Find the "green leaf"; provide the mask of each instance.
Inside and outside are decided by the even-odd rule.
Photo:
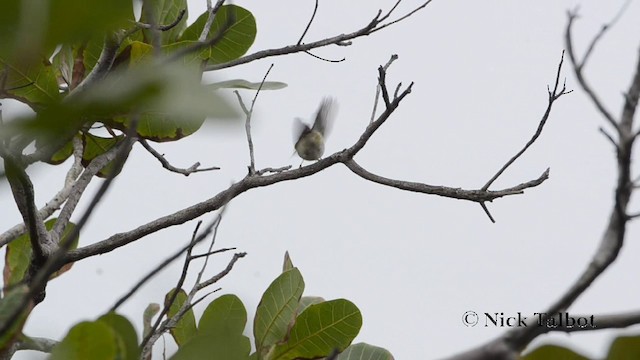
[[[65,83],[69,86],[69,90],[74,89],[91,71],[97,62],[102,50],[103,42],[101,39],[94,38],[89,40],[84,41],[73,44],[63,44],[60,49],[53,58],[52,62],[56,73],[55,73],[59,84]]]
[[[0,79],[5,77],[4,84],[4,91],[0,92],[0,98],[11,98],[29,105],[32,109],[37,110],[50,104],[59,101],[60,97],[55,69],[49,61],[45,59],[39,62],[24,62],[17,60],[14,62],[8,61],[6,57],[0,57]]]
[[[28,289],[27,285],[19,285],[8,291],[5,290],[5,296],[0,299],[0,326],[4,327],[5,324],[10,320],[14,313],[25,301],[30,301],[28,298]],[[17,318],[9,328],[4,333],[0,335],[0,352],[12,343],[16,336],[18,336],[32,308],[31,303]]]
[[[274,351],[273,359],[284,360],[291,360],[300,358],[311,359],[328,356],[333,350],[343,351],[353,340],[358,334],[362,324],[361,313],[355,305],[346,299],[337,299],[309,306],[303,313],[298,316],[295,323],[290,332],[286,343],[277,345]]]
[[[523,360],[589,360],[588,358],[577,353],[567,348],[555,345],[544,345],[535,349],[521,358]]]
[[[17,38],[19,25],[19,21],[21,18],[21,11],[24,11],[24,7],[21,6],[23,2],[17,1],[8,1],[0,1],[0,58],[5,58],[15,53],[14,49]]]
[[[133,3],[129,0],[112,0],[108,1],[98,0],[57,0],[50,3],[49,19],[47,32],[48,44],[71,43],[84,40],[93,37],[101,37],[109,31],[130,27],[133,19]]]
[[[243,334],[247,319],[246,309],[240,299],[236,296],[231,294],[221,296],[210,303],[201,316],[198,327],[200,333],[206,333],[213,337],[217,337],[224,334],[239,335]]]
[[[162,25],[168,25],[173,23],[177,20],[181,10],[187,10],[187,0],[156,0],[154,1],[144,1],[141,14],[141,22],[149,24],[151,23],[150,14],[155,21],[155,24]],[[175,42],[180,34],[186,29],[187,16],[186,12],[185,14],[178,24],[169,30],[160,32],[160,36],[161,44],[169,44]],[[151,43],[152,35],[149,29],[144,29],[143,31],[144,37],[147,43]]]
[[[208,84],[207,87],[214,90],[226,88],[246,89],[251,90],[277,90],[282,89],[288,86],[286,83],[273,81],[265,81],[264,83],[258,82],[250,82],[246,80],[242,79],[234,79],[230,80]]]
[[[189,308],[177,323],[175,327],[171,328],[171,334],[179,347],[183,345],[195,335],[197,331],[195,317],[193,310]],[[170,318],[176,315],[180,309],[187,300],[187,295],[185,291],[181,289],[178,292],[173,303],[169,305],[169,302],[175,289],[172,289],[165,297],[165,307],[170,305],[167,316]]]
[[[609,360],[629,360],[640,359],[640,336],[620,336],[615,339],[610,347],[608,355],[606,359]]]
[[[294,266],[288,251],[285,252],[285,253],[283,265],[283,272],[289,271],[290,270],[294,268]]]
[[[49,359],[52,360],[84,360],[88,359],[97,360],[108,360],[121,359],[125,358],[125,346],[122,340],[113,329],[113,328],[103,321],[97,321],[91,322],[85,321],[74,326],[65,337],[53,350]]]
[[[371,360],[394,360],[394,359],[391,353],[385,349],[364,343],[360,343],[356,344],[353,344],[348,347],[343,352],[338,355],[337,360],[360,360],[364,359]]]
[[[122,316],[112,312],[100,317],[98,320],[110,326],[113,330],[123,341],[125,357],[121,360],[137,360],[140,355],[140,350],[138,344],[138,338],[135,329],[129,320]]]
[[[251,347],[250,341],[247,337],[239,335],[231,335],[219,337],[213,337],[208,334],[199,334],[194,337],[184,345],[180,347],[176,353],[169,359],[174,360],[192,360],[196,359],[219,360],[248,360]]]
[[[253,43],[255,39],[257,31],[255,19],[251,12],[239,6],[233,5],[224,5],[219,10],[215,17],[207,39],[212,39],[225,29],[224,35],[208,49],[208,55],[209,63],[224,63],[238,58],[246,53]],[[186,40],[197,41],[200,36],[208,18],[208,13],[206,10],[197,20],[186,29],[180,39],[182,41]]]
[[[62,163],[68,159],[73,153],[73,141],[69,141],[65,144],[49,158],[43,161],[47,163],[53,165],[58,165]],[[44,140],[41,138],[36,138],[36,149],[40,149]]]
[[[85,167],[89,165],[92,160],[108,151],[126,139],[121,135],[114,137],[105,138],[93,135],[89,133],[82,133],[83,147],[82,163]],[[111,176],[117,176],[122,168],[115,168],[115,159],[109,163],[97,173],[97,176],[104,178]],[[117,171],[116,173],[112,175],[113,171]]]
[[[305,296],[301,298],[296,311],[297,314],[301,314],[305,309],[311,305],[318,304],[326,301],[324,298],[320,297],[309,296]]]
[[[296,314],[296,310],[299,300],[304,289],[304,281],[302,276],[297,267],[283,273],[271,283],[263,295],[257,308],[254,323],[254,333],[256,349],[260,353],[268,351],[269,347],[285,339],[287,332]]]
[[[200,71],[177,64],[171,66],[159,68],[147,66],[143,69],[138,69],[133,73],[142,78],[138,81],[145,80],[151,84],[152,80],[158,81],[157,94],[146,101],[139,102],[136,106],[140,113],[137,129],[138,135],[143,138],[159,142],[174,141],[192,134],[199,129],[207,117],[222,119],[238,118],[238,114],[232,106],[218,94],[202,86],[200,82],[201,75]],[[131,126],[132,122],[129,116],[115,117],[109,125],[125,131]],[[114,83],[112,87],[114,92],[116,87]],[[158,80],[159,73],[163,78]]]
[[[32,251],[29,234],[25,233],[8,244],[5,256],[5,266],[3,274],[3,282],[8,286],[16,284],[23,280],[31,261]],[[61,237],[65,242],[68,237],[75,227],[75,223],[69,222]],[[72,264],[67,264],[51,276],[52,279],[71,269]],[[58,218],[51,218],[44,223],[47,230],[51,230]],[[71,249],[77,248],[79,238],[75,238],[72,242]]]
[[[160,310],[160,305],[156,303],[150,303],[145,309],[144,313],[143,314],[143,337],[145,337],[150,333],[151,329],[151,322],[153,318]]]

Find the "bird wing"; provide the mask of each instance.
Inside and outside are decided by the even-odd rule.
[[[324,136],[328,135],[333,123],[335,111],[335,103],[333,99],[329,97],[325,97],[322,101],[319,107],[314,121],[312,130],[315,130],[319,132]]]
[[[300,138],[311,131],[311,129],[307,124],[303,123],[301,119],[299,118],[295,118],[294,120],[292,133],[293,137],[293,144],[297,143]]]

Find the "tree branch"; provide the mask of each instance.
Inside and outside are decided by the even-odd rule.
[[[614,118],[587,82],[584,76],[583,71],[585,65],[596,43],[610,27],[611,23],[603,26],[599,34],[593,39],[588,51],[586,53],[582,60],[578,60],[575,55],[571,31],[574,20],[578,16],[576,12],[569,11],[567,15],[568,17],[568,21],[565,33],[565,42],[570,61],[574,70],[575,75],[580,85],[584,91],[589,97],[598,110],[608,123],[614,127],[620,136],[620,130]]]
[[[141,138],[137,140],[142,146],[160,162],[164,168],[172,172],[178,173],[188,177],[191,173],[210,171],[214,170],[218,170],[221,168],[217,167],[199,168],[201,164],[197,162],[188,168],[178,168],[170,164],[168,160],[164,156],[158,152],[144,139]]]
[[[248,109],[244,103],[240,94],[236,89],[234,92],[238,99],[240,105],[245,115],[245,128],[249,150],[250,160],[249,171],[249,175],[255,175],[256,173],[254,151],[253,143],[251,133],[251,119],[254,107],[258,96],[264,84],[269,73],[273,67],[273,64],[271,64],[264,76],[258,88],[252,101],[250,109]]]
[[[204,70],[209,71],[217,70],[251,62],[260,59],[270,57],[307,51],[312,49],[334,44],[336,45],[343,46],[350,44],[349,40],[368,35],[407,18],[428,5],[432,0],[428,0],[408,14],[399,19],[387,24],[380,25],[385,18],[381,18],[382,11],[378,11],[377,15],[365,26],[358,30],[348,34],[343,34],[304,44],[291,45],[280,48],[264,50],[224,63],[207,65]],[[393,8],[397,7],[397,3]]]

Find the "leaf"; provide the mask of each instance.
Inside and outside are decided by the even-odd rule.
[[[126,139],[121,135],[114,137],[105,138],[90,134],[91,133],[82,133],[83,147],[82,165],[86,167],[89,165],[92,160],[108,151]],[[97,173],[97,176],[104,178],[111,176],[117,176],[122,169],[123,168],[115,169],[115,160],[110,162]],[[118,172],[112,175],[113,171],[117,171]],[[126,154],[127,158],[128,154]]]
[[[21,7],[22,3],[18,1],[0,1],[0,58],[5,58],[8,56],[12,56],[15,52],[14,48],[15,48],[17,37],[21,12],[24,11],[24,7]]]
[[[288,331],[290,324],[294,319],[299,300],[304,289],[304,281],[297,267],[283,273],[272,282],[263,295],[257,308],[254,323],[254,334],[257,353],[267,351],[270,346],[284,340]]]
[[[69,158],[73,153],[73,141],[68,141],[57,151],[49,158],[43,161],[47,163],[53,165],[57,165],[61,164]],[[42,147],[42,143],[45,142],[42,138],[36,138],[36,149],[40,149]]]
[[[581,355],[567,348],[555,345],[544,345],[535,349],[521,358],[523,360],[589,360],[588,358]]]
[[[305,309],[311,305],[318,304],[326,301],[325,299],[321,297],[305,296],[301,298],[296,311],[297,314],[301,314]]]
[[[155,1],[145,1],[142,8],[140,21],[151,25],[152,21],[149,17],[151,10],[153,18],[155,24],[162,25],[166,25],[173,24],[178,17],[181,10],[187,10],[187,0],[157,0]],[[179,35],[183,32],[186,27],[187,17],[186,13],[178,24],[169,30],[160,32],[160,43],[164,45],[172,43],[176,41]],[[152,35],[150,29],[143,29],[144,37],[147,43],[151,43]]]
[[[385,349],[364,343],[360,343],[356,344],[353,344],[346,348],[343,352],[338,355],[337,360],[360,360],[364,359],[371,360],[394,360],[394,359],[391,353]]]
[[[288,86],[286,83],[274,81],[265,81],[264,83],[258,82],[250,82],[246,80],[242,79],[234,79],[225,81],[219,82],[206,85],[208,87],[215,90],[219,89],[228,88],[232,88],[254,90],[277,90],[282,89]]]
[[[175,327],[171,328],[170,332],[178,346],[182,346],[195,335],[197,331],[195,317],[193,309],[188,309],[178,321]],[[172,304],[168,304],[169,301],[175,289],[173,289],[165,295],[165,307],[170,305],[167,315],[170,318],[176,315],[187,299],[187,295],[184,290],[180,289]]]
[[[8,244],[5,256],[5,266],[3,274],[3,282],[8,286],[16,284],[23,280],[31,261],[32,251],[29,234],[25,233]],[[76,225],[70,221],[60,237],[65,241]],[[72,264],[68,264],[53,274],[52,273],[51,279],[56,277],[67,271],[71,268]],[[47,230],[51,230],[58,218],[51,218],[44,223]],[[78,237],[72,241],[71,249],[77,248],[78,242]]]
[[[287,250],[285,253],[283,265],[283,272],[289,271],[290,270],[294,268],[291,258]]]
[[[53,350],[49,359],[52,360],[84,360],[88,359],[97,360],[104,360],[123,359],[126,351],[124,343],[111,326],[102,321],[97,321],[91,322],[85,321],[74,326],[65,337]]]
[[[110,326],[114,332],[118,335],[124,344],[125,356],[122,360],[137,360],[140,355],[140,350],[138,346],[138,338],[135,329],[129,320],[122,316],[112,312],[111,312],[100,317],[98,320]]]
[[[101,37],[107,32],[131,26],[130,23],[133,19],[133,3],[129,0],[112,0],[108,1],[96,0],[57,0],[50,3],[50,10],[46,24],[49,24],[47,31],[48,44],[72,43],[94,37]]]
[[[18,336],[33,306],[30,300],[27,298],[29,289],[28,289],[27,285],[20,285],[5,291],[5,296],[0,299],[0,326],[3,327],[10,320],[14,313],[25,301],[29,301],[31,303],[25,309],[17,318],[9,328],[4,333],[0,335],[0,352],[12,343],[16,336]]]
[[[147,81],[150,87],[154,80],[158,82],[155,96],[138,103],[135,108],[140,111],[137,132],[140,137],[159,142],[174,141],[192,134],[199,129],[207,117],[221,119],[238,118],[238,113],[229,103],[216,93],[202,86],[200,82],[201,73],[197,70],[177,64],[172,66],[157,68],[148,65],[143,69],[138,69],[133,74],[140,77],[139,82]],[[124,117],[116,117],[108,124],[125,132],[131,126],[132,122],[129,116]],[[114,80],[114,84],[105,87],[103,91],[116,91],[118,81]],[[124,78],[120,81],[135,81]],[[159,74],[163,75],[162,79],[158,79]]]
[[[240,335],[231,336],[213,337],[208,334],[199,334],[194,337],[177,351],[169,360],[192,360],[196,359],[219,360],[248,360],[251,347],[250,341],[247,337]]]
[[[225,334],[230,335],[240,335],[243,333],[247,319],[246,309],[240,299],[236,295],[228,294],[219,297],[209,304],[203,313],[199,321],[199,333],[206,333],[213,337],[218,337]]]
[[[284,360],[291,360],[300,358],[307,359],[313,359],[327,356],[336,349],[341,352],[352,342],[359,332],[362,324],[362,316],[357,307],[349,301],[344,299],[337,299],[309,306],[303,313],[298,316],[290,332],[286,343],[277,345],[274,351],[273,359]]]
[[[610,347],[608,355],[606,359],[609,360],[629,360],[640,359],[640,336],[620,336],[615,339]]]
[[[238,58],[246,53],[253,43],[255,39],[257,31],[255,19],[251,12],[237,5],[224,5],[219,10],[215,17],[207,38],[208,40],[212,39],[221,31],[226,29],[222,38],[209,48],[207,57],[210,63],[214,64],[227,62]],[[204,27],[208,18],[208,13],[206,10],[197,20],[186,29],[180,39],[180,41],[188,40],[197,41]]]
[[[160,310],[160,305],[156,303],[150,303],[145,309],[143,315],[143,337],[147,336],[151,330],[151,322],[153,318]]]
[[[0,79],[5,76],[4,85],[4,89],[0,89],[0,98],[12,98],[28,105],[35,110],[45,107],[60,100],[56,72],[52,65],[48,60],[44,59],[38,62],[24,62],[17,60],[14,62],[8,61],[6,57],[0,57]]]

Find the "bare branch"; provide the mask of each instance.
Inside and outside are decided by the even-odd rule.
[[[226,0],[218,0],[215,5],[211,8],[211,2],[208,0],[207,3],[207,10],[209,14],[207,20],[199,37],[198,41],[204,42],[208,36],[213,23],[215,17],[217,13],[222,6]]]
[[[219,273],[208,280],[198,284],[197,289],[198,291],[217,282],[228,274],[232,270],[235,263],[241,258],[247,255],[246,251],[241,253],[235,253],[225,269]]]
[[[87,166],[82,174],[73,185],[70,191],[66,202],[60,213],[54,226],[51,232],[52,232],[57,240],[61,239],[62,233],[67,226],[71,216],[75,210],[78,203],[85,190],[96,174],[117,157],[120,147],[114,145],[114,147],[93,159]]]
[[[430,0],[425,2],[411,11],[405,15],[393,21],[380,26],[375,29],[370,32],[372,33],[381,30],[387,27],[402,21],[411,16],[415,13],[427,6],[432,0]],[[391,13],[391,11],[393,11],[400,1],[398,1],[394,7],[384,18],[385,20]]]
[[[45,262],[48,255],[55,250],[54,245],[35,204],[35,195],[33,185],[25,170],[24,166],[18,162],[14,156],[8,153],[3,153],[5,168],[14,199],[29,233],[29,238],[33,252],[33,257],[30,262],[39,266]]]
[[[538,138],[541,134],[544,127],[550,115],[554,102],[563,95],[570,93],[572,91],[566,91],[566,87],[563,85],[562,89],[558,92],[559,82],[564,56],[564,51],[563,51],[559,65],[558,64],[556,79],[553,91],[548,91],[548,104],[544,114],[543,115],[534,134],[521,150],[503,165],[499,171],[480,189],[483,190],[487,190],[494,181],[512,164],[522,155],[526,152],[526,151]]]
[[[390,179],[371,173],[363,168],[352,159],[344,162],[345,166],[357,175],[365,179],[379,184],[396,188],[402,190],[456,199],[465,200],[482,203],[506,196],[522,194],[525,189],[536,187],[548,179],[549,173],[548,169],[537,179],[509,188],[495,191],[485,190],[468,190],[443,186],[435,186],[421,183]]]
[[[572,285],[545,311],[542,321],[566,311],[585,290],[617,259],[624,242],[628,222],[635,215],[628,215],[627,210],[635,184],[631,180],[631,157],[633,144],[636,138],[633,132],[633,118],[640,93],[640,53],[632,82],[629,88],[623,108],[621,122],[616,122],[613,117],[604,109],[598,99],[584,81],[579,79],[584,90],[590,97],[607,122],[613,125],[620,137],[617,142],[604,131],[605,136],[616,146],[617,152],[616,156],[618,176],[615,189],[614,204],[610,214],[608,223],[600,241],[600,245],[586,268]],[[528,322],[526,326],[511,329],[504,336],[478,348],[453,358],[464,359],[470,359],[477,358],[481,355],[491,354],[490,358],[513,356],[522,351],[535,337],[550,330],[545,326],[529,326]],[[633,313],[622,316],[604,317],[598,325],[620,327],[638,323],[640,319],[640,314]],[[571,26],[576,14],[569,13],[566,37],[568,49],[573,67],[578,77],[582,76],[581,72],[584,61],[576,61],[571,44]],[[593,48],[601,35],[598,35],[587,52],[587,58],[591,53]],[[603,27],[602,33],[609,27]],[[565,332],[570,329],[560,329]],[[532,325],[535,320],[530,319]]]
[[[39,216],[43,219],[46,219],[54,213],[68,198],[73,188],[76,179],[82,170],[81,157],[82,159],[82,145],[79,139],[74,138],[73,143],[74,149],[73,153],[74,157],[74,163],[68,171],[65,179],[65,183],[62,189],[43,206],[38,212]],[[24,222],[14,226],[0,235],[0,247],[1,247],[9,243],[27,231]]]
[[[234,247],[232,248],[225,248],[214,250],[210,250],[203,254],[193,255],[189,258],[192,260],[195,260],[204,257],[208,257],[215,254],[231,251],[237,249]]]
[[[375,96],[373,108],[370,123],[374,121],[381,90],[380,82],[378,79],[378,82],[376,86],[376,96]],[[387,71],[390,66],[393,62],[394,61],[398,59],[398,55],[396,54],[392,54],[388,62],[382,67],[385,73]],[[394,99],[397,98],[397,92],[399,91],[400,87],[400,83],[399,83],[395,93],[394,94]]]
[[[211,232],[212,228],[217,221],[215,220],[205,228],[202,234],[198,235],[198,231],[201,225],[201,221],[198,222],[194,231],[190,242],[181,248],[169,257],[160,263],[132,287],[131,290],[124,295],[111,307],[110,312],[114,312],[127,300],[143,285],[172,262],[182,255],[185,251],[189,252],[192,251],[193,247],[203,240]]]
[[[297,43],[296,44],[296,45],[300,45],[301,44],[304,37],[308,31],[315,17],[318,7],[318,0],[315,0],[315,4],[313,12],[311,17]]]
[[[347,59],[343,57],[342,59],[335,60],[324,58],[314,54],[309,51],[303,51],[307,54],[317,59],[327,62],[333,63],[337,63],[342,62],[346,60]]]
[[[251,108],[248,110],[244,103],[240,94],[236,89],[234,92],[237,97],[239,102],[242,109],[245,114],[245,129],[248,143],[250,159],[249,171],[249,175],[253,175],[256,173],[255,164],[254,150],[252,138],[251,133],[251,119],[256,100],[264,84],[269,73],[273,67],[273,64],[271,64],[264,76],[256,92],[251,104]]]
[[[102,184],[90,202],[87,209],[67,238],[60,242],[57,250],[50,255],[42,265],[31,262],[29,270],[30,276],[28,296],[27,299],[32,299],[36,305],[44,299],[46,285],[50,277],[54,272],[67,263],[63,262],[67,253],[72,244],[74,239],[78,237],[79,233],[86,223],[94,210],[110,186],[117,171],[122,168],[129,152],[136,138],[132,136],[128,136],[126,140],[120,144],[121,147],[115,160],[114,170],[111,174]],[[6,321],[0,325],[0,333],[4,333],[17,320],[19,316],[32,302],[26,301],[13,309],[11,313],[6,314]],[[137,118],[134,119],[130,133],[134,134],[137,126]]]
[[[141,138],[137,140],[142,146],[160,162],[164,168],[172,172],[178,173],[188,177],[191,173],[210,171],[214,170],[218,170],[221,168],[217,167],[199,168],[201,164],[197,162],[188,168],[178,168],[170,164],[168,160],[164,156],[158,152],[144,139]]]
[[[390,106],[390,100],[388,92],[386,85],[386,72],[381,65],[378,69],[379,75],[378,81],[380,89],[381,89],[382,97],[384,101],[387,108]]]
[[[211,64],[206,66],[204,70],[209,71],[217,70],[251,62],[260,59],[294,53],[308,51],[312,49],[329,45],[333,45],[346,46],[351,44],[350,40],[369,35],[374,32],[403,20],[407,18],[428,5],[432,1],[430,0],[419,6],[408,14],[390,23],[379,26],[381,22],[381,17],[382,11],[378,11],[375,17],[366,25],[360,29],[348,34],[343,34],[308,43],[302,44],[292,45],[274,49],[263,50],[222,64]]]
[[[161,31],[167,31],[173,28],[178,25],[178,24],[183,18],[186,12],[186,9],[181,9],[178,15],[175,20],[171,23],[166,25],[152,24],[148,24],[140,22],[136,22],[136,26],[139,28],[146,29],[153,29]]]
[[[611,134],[608,133],[603,127],[599,127],[599,129],[598,129],[607,139],[614,147],[616,150],[617,152],[619,149],[618,144]]]
[[[565,42],[570,61],[574,70],[575,75],[579,83],[584,91],[589,97],[598,110],[620,135],[619,126],[614,118],[587,82],[584,76],[583,71],[586,61],[596,43],[610,26],[603,26],[600,33],[594,39],[590,47],[585,56],[582,60],[578,60],[575,55],[571,31],[573,23],[578,14],[574,12],[568,12],[568,21],[565,34]]]

